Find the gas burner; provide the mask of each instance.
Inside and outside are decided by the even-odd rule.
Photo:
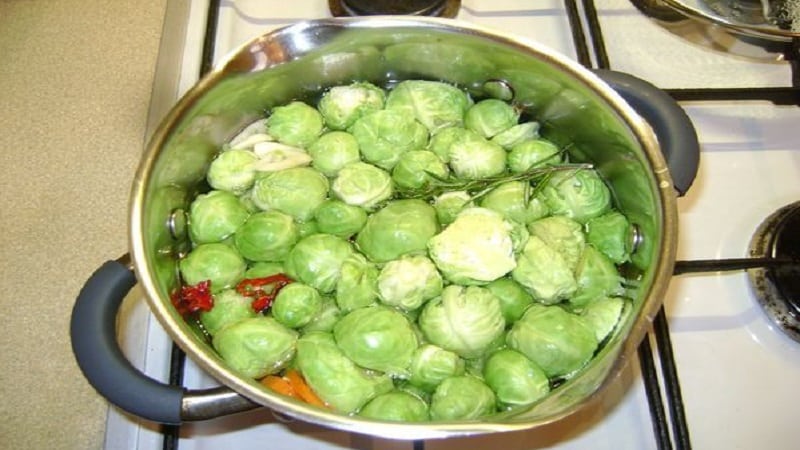
[[[337,17],[344,16],[394,15],[406,15],[433,16],[453,18],[457,15],[460,5],[460,0],[329,0],[329,7],[333,15]]]
[[[750,279],[759,302],[772,321],[794,340],[800,342],[800,264],[754,269],[749,271]],[[800,261],[800,200],[782,208],[770,215],[758,228],[750,243],[750,256],[755,257],[787,258]]]

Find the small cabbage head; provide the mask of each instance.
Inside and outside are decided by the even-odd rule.
[[[367,213],[363,208],[356,206],[347,204],[341,201],[333,199],[329,199],[322,203],[317,209],[314,216],[317,224],[318,232],[330,234],[344,238],[348,238],[354,235],[362,229],[367,219]]]
[[[515,322],[507,335],[507,343],[509,347],[520,352],[544,370],[548,377],[569,377],[584,366],[593,356],[598,344],[593,330],[582,317],[568,312],[558,306],[532,305],[519,321]]]
[[[283,261],[299,238],[296,225],[292,217],[278,211],[263,211],[252,214],[237,231],[234,237],[234,243],[236,248],[242,256],[251,261]]]
[[[443,381],[436,389],[431,399],[430,410],[430,416],[433,421],[465,420],[476,419],[496,412],[497,406],[497,400],[495,394],[485,382],[475,376],[463,375],[449,378]]]
[[[233,370],[248,378],[261,378],[267,375],[276,373],[287,366],[294,356],[298,337],[297,332],[282,325],[272,318],[264,315],[236,322],[220,330],[213,338],[212,343],[214,348]]]
[[[225,243],[210,243],[199,245],[189,252],[187,256],[179,261],[179,269],[184,282],[188,285],[196,285],[204,281],[210,281],[210,288],[212,292],[218,292],[224,289],[233,287],[242,280],[247,266],[245,261],[235,249]]]
[[[631,236],[631,226],[626,217],[618,211],[611,211],[611,212],[589,220],[586,225],[586,240],[616,264],[621,264],[630,261],[632,243]]]
[[[501,310],[506,323],[512,323],[519,319],[527,308],[533,303],[533,298],[521,285],[512,279],[507,277],[503,277],[490,283],[485,286],[500,302]]]
[[[235,289],[225,289],[213,295],[213,308],[209,311],[202,311],[200,314],[200,321],[207,332],[213,336],[226,326],[239,321],[257,316],[251,305],[252,299],[239,294]]]
[[[581,224],[565,216],[549,216],[528,224],[529,233],[538,237],[549,247],[561,255],[572,271],[576,267],[585,247],[585,237]]]
[[[463,137],[470,133],[466,128],[456,126],[442,129],[431,137],[428,143],[427,149],[437,155],[443,162],[448,163],[450,162],[450,148],[458,141],[465,138]]]
[[[354,252],[344,260],[341,266],[339,280],[336,286],[335,297],[337,305],[343,312],[347,312],[376,304],[378,299],[377,282],[379,271],[376,265],[370,262],[360,253]]]
[[[531,235],[517,259],[517,265],[511,272],[512,278],[527,289],[536,301],[545,304],[552,304],[557,303],[569,297],[577,291],[577,283],[572,270],[563,256],[557,251],[548,246],[544,241],[535,235]]]
[[[525,122],[513,126],[497,134],[491,138],[491,141],[508,150],[512,149],[513,147],[526,141],[535,139],[539,136],[538,131],[541,125],[537,122]]]
[[[476,103],[466,111],[464,119],[464,124],[467,129],[471,130],[488,139],[516,125],[521,113],[508,103],[497,99],[486,99]]]
[[[378,263],[387,262],[408,254],[424,253],[427,248],[427,243],[439,230],[435,209],[426,202],[418,199],[403,199],[388,202],[385,207],[369,216],[366,224],[358,234],[356,238],[356,244],[359,250],[363,253],[372,261]]]
[[[393,186],[390,174],[382,169],[373,165],[361,162],[354,162],[342,168],[332,183],[332,191],[335,196],[350,205],[357,206],[370,210],[375,208],[393,195]]]
[[[256,206],[263,210],[276,210],[289,215],[299,221],[305,221],[312,218],[315,210],[325,201],[328,195],[329,183],[326,177],[319,172],[309,167],[296,167],[270,173],[256,181],[251,197]]]
[[[341,169],[349,164],[360,161],[360,155],[357,141],[352,134],[342,131],[334,131],[323,134],[312,144],[308,147],[308,152],[312,159],[312,167],[327,176],[332,177],[336,176]]]
[[[291,278],[309,285],[315,288],[325,295],[334,291],[339,280],[343,263],[353,252],[352,246],[348,241],[332,235],[319,233],[308,236],[300,240],[289,253],[284,263],[288,274]]]
[[[403,153],[392,171],[392,179],[399,188],[404,189],[419,189],[428,186],[432,180],[440,179],[444,179],[448,176],[449,172],[448,166],[433,152],[426,150],[416,150]]]
[[[458,178],[470,180],[482,179],[498,175],[505,171],[507,154],[502,147],[466,129],[459,139],[455,140],[447,151],[449,165],[453,172]]]
[[[401,110],[410,114],[426,127],[431,134],[435,134],[443,128],[454,126],[462,126],[465,113],[473,102],[465,92],[450,84],[442,82],[422,80],[407,80],[400,83],[393,89],[389,93],[386,100],[386,109]]]
[[[236,195],[241,195],[252,187],[255,181],[256,175],[254,164],[258,161],[258,157],[252,151],[246,150],[229,150],[221,153],[213,159],[209,166],[206,177],[207,181],[212,188],[230,192]]]
[[[224,240],[235,233],[249,217],[250,213],[243,203],[231,192],[215,190],[197,196],[190,206],[189,219],[189,232],[191,240],[196,244],[219,242]]]
[[[417,348],[414,354],[410,368],[411,375],[408,381],[410,384],[427,392],[433,392],[438,385],[446,379],[455,376],[463,375],[465,372],[465,364],[463,359],[455,353],[432,344],[424,344]]]
[[[490,191],[480,198],[480,206],[486,208],[496,211],[501,214],[506,218],[521,224],[527,224],[541,218],[546,216],[548,212],[546,205],[539,198],[532,195],[533,189],[529,183],[521,181],[508,181],[494,188]]]
[[[564,215],[584,224],[589,220],[602,215],[610,210],[611,202],[610,190],[596,171],[591,169],[555,171],[540,192],[552,215]]]
[[[368,82],[355,82],[349,85],[334,86],[324,93],[318,104],[318,108],[324,119],[325,124],[332,130],[345,130],[366,113],[383,109],[386,95],[382,89]]]
[[[584,250],[578,263],[575,274],[578,285],[577,291],[569,300],[570,305],[576,309],[582,308],[593,302],[610,296],[621,295],[624,291],[621,283],[622,279],[616,267],[610,259],[591,245],[587,245]]]
[[[379,395],[368,402],[358,413],[360,416],[372,419],[385,421],[408,422],[424,422],[429,420],[428,406],[427,403],[418,397],[407,392],[399,390],[392,390],[394,391]]]
[[[610,297],[596,300],[587,305],[580,313],[590,327],[594,330],[597,342],[603,342],[614,330],[622,317],[626,304],[626,300],[621,297]]]
[[[433,205],[436,211],[437,218],[440,224],[445,225],[452,223],[461,211],[469,207],[474,206],[472,202],[472,197],[467,191],[449,191],[437,196],[434,200]]]
[[[441,294],[443,287],[443,280],[432,261],[424,255],[409,255],[386,263],[380,271],[377,281],[378,292],[382,303],[406,310],[414,310],[420,307],[427,301]]]
[[[499,301],[488,289],[476,286],[462,287],[455,284],[445,287],[441,296],[428,302],[424,307],[418,319],[419,327],[428,341],[442,348],[453,352],[464,358],[474,358],[482,355],[487,348],[504,331],[505,323]]]
[[[540,166],[558,164],[563,162],[563,157],[558,147],[550,141],[545,139],[539,139],[527,140],[513,146],[509,151],[507,161],[509,170],[513,173],[523,173]]]
[[[414,352],[418,346],[417,336],[408,319],[401,313],[391,308],[383,306],[373,306],[354,310],[344,315],[334,326],[333,333],[337,345],[345,355],[361,367],[386,373],[394,377],[405,378],[409,377],[409,368]]]
[[[323,119],[321,114],[314,108],[300,101],[294,101],[288,104],[274,108],[271,114],[266,121],[266,127],[267,133],[281,143],[295,147],[306,148],[315,141],[323,130]]]
[[[428,140],[428,132],[424,125],[418,122],[413,115],[401,110],[384,109],[370,113],[358,119],[349,130],[357,140],[363,160],[390,171],[397,162],[404,152],[426,148]]]
[[[312,287],[300,282],[294,282],[283,287],[277,294],[271,307],[272,316],[280,323],[285,326],[291,328],[300,328],[310,323],[321,310],[322,304],[322,298],[317,290]]]
[[[516,406],[529,405],[545,397],[550,392],[549,380],[544,371],[524,355],[514,350],[506,348],[498,351],[489,356],[483,367],[483,377],[488,386],[495,392],[498,402],[503,405],[511,407]]]
[[[512,225],[498,213],[488,209],[475,207],[462,211],[452,223],[428,242],[429,255],[441,273],[451,282],[463,284],[477,284],[484,283],[497,279],[510,272],[516,266],[512,236]]]

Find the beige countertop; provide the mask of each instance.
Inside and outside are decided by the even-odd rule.
[[[127,252],[127,200],[133,175],[143,143],[166,0],[142,0],[134,2],[91,0],[4,0],[0,2],[0,149],[0,256],[3,323],[7,327],[0,338],[0,357],[3,367],[0,383],[0,447],[7,449],[102,449],[107,403],[87,384],[72,357],[68,329],[71,306],[84,281],[101,263]]]

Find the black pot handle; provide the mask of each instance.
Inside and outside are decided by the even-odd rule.
[[[123,299],[136,283],[135,275],[123,259],[106,262],[88,279],[77,298],[71,314],[70,331],[73,353],[82,372],[92,386],[111,403],[130,413],[147,420],[167,424],[178,424],[186,420],[203,420],[243,411],[257,407],[255,403],[226,388],[216,388],[205,390],[187,390],[182,387],[162,383],[143,374],[128,361],[122,352],[116,338],[116,317]]]
[[[696,177],[700,156],[700,147],[696,131],[689,117],[680,105],[664,91],[646,81],[626,73],[600,69],[592,69],[595,73],[621,95],[652,127],[657,137],[678,194],[682,196],[687,192]]]

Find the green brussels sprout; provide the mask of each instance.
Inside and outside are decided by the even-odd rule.
[[[330,199],[322,203],[315,212],[315,216],[318,232],[330,234],[344,238],[348,238],[354,235],[362,229],[367,219],[367,214],[365,210],[357,206],[350,205],[338,200]]]
[[[531,195],[533,190],[529,183],[520,181],[508,181],[494,188],[483,196],[480,200],[480,206],[486,208],[496,211],[501,214],[506,218],[522,224],[526,224],[546,216],[548,211],[546,205],[537,197]]]
[[[551,165],[563,162],[563,158],[561,152],[557,146],[549,141],[541,138],[522,142],[513,146],[508,153],[507,162],[509,170],[513,173],[522,173],[543,165]]]
[[[367,256],[371,261],[379,263],[391,261],[407,254],[424,253],[429,239],[439,232],[435,209],[424,201],[416,199],[403,199],[388,202],[384,208],[370,215],[365,225],[356,237],[356,244],[359,250]]]
[[[507,342],[509,347],[520,352],[544,370],[548,377],[568,377],[584,366],[593,356],[598,344],[593,330],[582,317],[568,312],[558,306],[547,306],[534,304],[528,309],[520,320],[514,323],[507,335]]]
[[[380,299],[384,304],[400,308],[404,310],[413,310],[418,308],[428,300],[441,294],[443,287],[443,280],[432,261],[425,255],[408,255],[395,260],[390,261],[384,265],[379,274],[377,281],[377,286]]]
[[[258,161],[258,157],[252,151],[246,150],[229,150],[221,153],[212,160],[209,166],[206,177],[208,184],[214,189],[227,191],[237,195],[241,195],[252,187],[255,181],[256,176],[256,172],[253,166]]]
[[[244,275],[244,279],[261,278],[284,273],[285,271],[283,264],[276,262],[255,262],[248,267]]]
[[[539,136],[538,131],[541,125],[537,122],[525,122],[513,126],[497,134],[491,138],[491,141],[499,145],[505,149],[510,150],[515,146],[523,142],[535,139]]]
[[[577,266],[575,273],[578,286],[576,293],[569,298],[570,305],[576,309],[580,309],[597,300],[610,296],[619,295],[624,292],[621,282],[622,278],[611,260],[591,245],[587,245],[584,250]]]
[[[210,288],[212,292],[218,292],[224,289],[233,287],[242,280],[247,267],[245,261],[235,249],[225,243],[210,243],[199,245],[190,251],[187,256],[180,260],[179,269],[184,282],[188,285],[196,285],[204,281],[210,281]]]
[[[363,160],[390,171],[399,159],[400,155],[408,151],[426,148],[428,138],[428,132],[424,125],[418,122],[412,115],[401,110],[390,110],[387,109],[368,113],[356,121],[349,130],[357,140]]]
[[[471,131],[467,130],[448,148],[449,165],[453,172],[458,178],[471,180],[482,179],[498,175],[505,171],[507,154],[505,150],[497,144],[491,142]]]
[[[342,311],[347,312],[360,308],[370,306],[376,304],[378,299],[377,286],[377,280],[379,273],[378,268],[359,253],[354,252],[342,263],[340,271],[340,277],[336,287],[335,297],[337,305]]]
[[[296,167],[270,173],[256,181],[252,194],[252,199],[256,206],[263,210],[276,210],[287,214],[299,221],[305,221],[311,219],[317,207],[324,202],[328,195],[329,183],[326,177],[314,169],[306,167]]]
[[[497,212],[483,208],[473,207],[463,211],[440,233],[432,237],[428,244],[430,256],[441,273],[450,281],[461,284],[474,284],[485,283],[501,277],[511,271],[516,265],[514,254],[513,242],[511,237],[512,225]]]
[[[371,400],[360,410],[358,414],[363,417],[378,420],[404,422],[423,422],[429,420],[428,405],[422,399],[407,392],[399,390],[395,390],[378,396]]]
[[[574,294],[577,289],[577,283],[572,270],[562,255],[542,241],[539,237],[532,235],[528,240],[522,252],[517,259],[517,267],[511,271],[512,278],[526,288],[537,301],[544,304],[553,304],[565,299]]]
[[[201,311],[200,316],[200,321],[207,332],[213,336],[226,326],[239,321],[257,316],[251,305],[252,299],[239,294],[235,289],[225,289],[213,294],[213,308],[209,311]]]
[[[343,316],[334,326],[333,333],[337,345],[347,357],[362,367],[382,372],[394,377],[407,378],[412,357],[418,345],[417,336],[408,319],[402,314],[394,309],[383,306],[372,306],[354,310]]]
[[[280,289],[273,302],[271,308],[273,318],[283,325],[290,328],[300,328],[310,323],[321,310],[322,304],[322,298],[317,290],[312,287],[300,282],[295,282],[287,285]]]
[[[266,119],[266,131],[279,142],[296,147],[305,148],[314,142],[323,130],[323,119],[321,114],[314,108],[300,101],[294,101],[286,105],[274,108],[271,115]]]
[[[411,115],[424,125],[431,134],[437,133],[440,129],[451,126],[462,126],[465,113],[473,102],[465,92],[450,84],[442,82],[422,80],[407,80],[401,82],[393,89],[388,94],[385,107],[391,110],[401,110]]]
[[[191,240],[196,244],[220,242],[233,235],[248,218],[250,213],[235,195],[226,191],[215,190],[197,196],[190,205],[189,220],[189,232]]]
[[[512,323],[518,320],[523,314],[527,307],[531,305],[533,301],[532,296],[518,283],[512,279],[504,277],[491,282],[485,286],[500,302],[501,311],[506,323]]]
[[[432,396],[429,410],[431,419],[435,421],[466,420],[479,418],[496,412],[496,397],[493,391],[479,378],[468,375],[462,375],[449,378],[443,381],[436,389]]]
[[[313,331],[332,332],[334,326],[338,321],[341,318],[342,312],[338,307],[334,299],[330,297],[322,297],[322,300],[319,312],[305,325],[301,329],[301,333],[307,333]]]
[[[573,171],[557,171],[551,175],[541,191],[542,197],[553,215],[564,215],[584,224],[591,219],[600,216],[609,211],[611,204],[611,197],[609,189],[596,171],[589,169],[582,169]]]
[[[476,103],[467,110],[464,117],[464,124],[467,129],[471,130],[488,139],[516,125],[521,113],[508,103],[497,99],[486,99]]]
[[[319,233],[308,236],[300,240],[289,253],[284,263],[288,274],[291,278],[309,285],[315,288],[324,294],[333,292],[340,277],[341,264],[353,253],[352,245],[347,241],[332,235]]]
[[[465,191],[449,191],[438,196],[434,199],[433,206],[436,211],[437,218],[440,224],[445,225],[452,223],[461,212],[468,207],[474,206],[472,203],[472,196]]]
[[[355,82],[349,85],[334,86],[324,93],[318,104],[318,108],[327,126],[334,130],[344,130],[350,127],[360,117],[369,112],[383,109],[386,95],[382,89],[368,82]]]
[[[463,375],[465,371],[465,365],[464,360],[455,353],[432,344],[423,344],[416,349],[411,362],[409,382],[410,384],[419,388],[426,392],[433,392],[438,385],[446,379],[455,376]]]
[[[473,358],[482,355],[487,348],[504,331],[505,323],[500,306],[500,301],[487,289],[476,286],[463,287],[456,285],[451,285],[444,288],[441,296],[431,300],[425,305],[418,319],[418,324],[427,341],[447,350],[454,352],[465,358]]]
[[[298,239],[302,239],[308,236],[320,233],[319,228],[317,222],[314,220],[307,220],[309,221],[300,222],[295,224],[297,229]]]
[[[528,228],[531,234],[538,237],[549,247],[562,256],[570,269],[574,271],[583,252],[585,245],[585,236],[581,225],[573,220],[565,216],[549,216],[528,224]]]
[[[377,205],[391,197],[393,193],[393,187],[391,177],[386,171],[370,164],[359,162],[354,162],[342,168],[332,183],[332,191],[335,196],[350,205],[359,206],[368,210],[374,209]]]
[[[234,243],[236,248],[242,256],[251,261],[283,261],[299,238],[296,225],[291,217],[278,211],[263,211],[251,215],[237,231],[234,237]]]
[[[331,333],[313,331],[303,335],[298,339],[295,362],[306,381],[315,393],[326,403],[332,406],[336,410],[347,414],[354,413],[374,397],[393,390],[393,383],[389,376],[360,368],[339,349]]]
[[[489,356],[483,367],[483,376],[486,383],[495,393],[499,403],[509,407],[532,404],[546,396],[549,392],[549,379],[543,370],[521,353],[511,349],[502,349]]]
[[[616,264],[621,264],[630,261],[632,241],[631,240],[631,226],[626,217],[622,214],[616,211],[611,212],[589,220],[586,224],[586,240],[610,259]]]
[[[352,134],[342,131],[333,131],[324,134],[312,144],[308,147],[308,152],[312,159],[312,167],[329,177],[333,177],[337,175],[340,170],[348,164],[360,161],[360,154],[357,141]]]
[[[461,127],[447,127],[449,128],[444,128],[430,138],[427,148],[430,151],[436,154],[443,162],[448,163],[450,162],[450,148],[457,142],[465,138],[464,136],[470,134],[469,130]]]
[[[272,318],[265,316],[241,320],[226,326],[213,336],[212,345],[230,368],[246,377],[253,378],[261,378],[267,375],[276,373],[287,366],[294,356],[298,337],[298,333],[282,325]]]
[[[610,335],[620,321],[625,307],[626,299],[619,297],[610,297],[596,300],[590,303],[583,308],[580,314],[595,333],[596,340],[601,343]]]
[[[430,184],[432,179],[443,179],[447,177],[449,172],[448,166],[433,152],[426,150],[414,150],[402,154],[392,171],[392,179],[398,187],[405,189],[417,189],[425,187]]]

